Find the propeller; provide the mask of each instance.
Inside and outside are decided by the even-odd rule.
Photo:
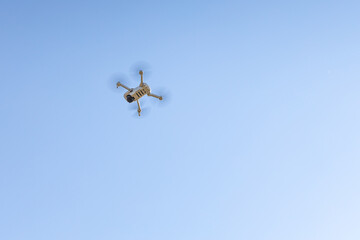
[[[125,74],[117,74],[109,78],[107,84],[109,89],[114,92],[120,92],[125,90],[126,91],[125,89],[121,87],[117,87],[117,83],[119,82],[130,88],[132,87],[128,80],[128,79]]]
[[[138,107],[136,102],[133,102],[132,104],[131,102],[128,108],[130,112],[131,110],[133,113],[133,117],[139,118],[137,117],[139,117],[138,112]],[[141,110],[141,117],[148,116],[150,112],[150,108],[146,107],[146,104],[144,104],[144,101],[142,101],[140,102]]]
[[[160,106],[164,106],[168,104],[171,100],[171,93],[169,91],[162,88],[159,89],[151,90],[151,93],[155,94],[162,97],[162,100],[156,99],[158,98],[148,97],[151,99],[153,100],[150,100]]]
[[[150,64],[144,61],[140,61],[132,65],[132,67],[130,69],[131,74],[134,78],[139,79],[140,79],[139,71],[143,71],[144,77],[144,78],[148,78],[151,74],[151,69]]]

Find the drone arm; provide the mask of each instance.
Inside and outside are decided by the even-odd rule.
[[[117,82],[117,88],[121,86],[122,87],[129,91],[131,90],[131,89],[124,85],[119,82]]]
[[[159,99],[160,100],[164,99],[161,97],[163,96],[154,95],[156,94],[149,93],[148,96],[154,97]]]
[[[141,81],[140,85],[142,88],[143,84],[143,71],[141,70],[140,69],[139,73],[141,76]]]
[[[138,99],[137,101],[138,109],[138,114],[140,117],[141,109],[140,104]]]

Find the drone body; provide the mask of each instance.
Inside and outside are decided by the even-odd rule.
[[[145,83],[144,83],[142,87],[140,86],[137,87],[133,89],[131,89],[124,94],[124,98],[125,98],[127,102],[131,103],[138,100],[145,95],[149,94],[151,91],[150,87]]]
[[[140,117],[141,109],[139,101],[140,98],[146,95],[157,98],[160,100],[164,99],[162,97],[151,93],[151,89],[150,88],[147,84],[143,82],[143,71],[141,70],[140,69],[139,73],[141,77],[141,82],[139,86],[135,88],[129,88],[121,83],[119,82],[117,82],[117,88],[120,86],[128,90],[124,95],[125,100],[129,103],[136,101],[138,106],[138,114]]]

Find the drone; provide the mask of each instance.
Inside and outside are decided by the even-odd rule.
[[[143,82],[143,71],[141,70],[140,69],[139,73],[141,77],[141,81],[139,86],[135,88],[130,88],[126,86],[118,81],[116,84],[117,88],[120,87],[122,87],[126,89],[127,91],[124,95],[125,100],[129,103],[136,101],[138,106],[138,110],[137,110],[139,117],[141,114],[141,109],[139,99],[146,95],[157,98],[157,99],[162,100],[163,100],[163,97],[161,96],[156,95],[152,93],[150,88],[147,84]]]

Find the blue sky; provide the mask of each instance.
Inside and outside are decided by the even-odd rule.
[[[0,106],[1,112],[0,159],[0,238],[9,240],[22,239],[195,239],[359,239],[360,193],[360,147],[360,94],[360,26],[359,3],[354,1],[113,1],[0,1]],[[139,83],[132,78],[129,69],[137,61],[145,61],[151,65],[152,74],[143,76],[152,89],[165,89],[171,96],[169,103],[161,107],[151,98],[145,103],[150,111],[146,117],[136,118],[123,98],[124,90],[110,91],[108,81],[118,74],[128,74],[131,87]]]

